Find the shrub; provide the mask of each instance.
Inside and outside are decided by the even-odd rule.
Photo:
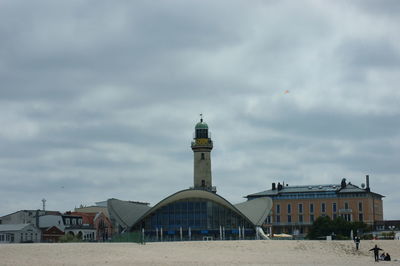
[[[71,234],[68,233],[66,234],[60,238],[60,242],[64,243],[73,242],[81,242],[83,241],[79,238]]]

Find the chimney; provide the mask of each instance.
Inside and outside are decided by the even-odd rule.
[[[272,190],[276,190],[276,183],[272,183]]]
[[[369,175],[366,175],[366,189],[369,193],[370,190],[369,181]]]

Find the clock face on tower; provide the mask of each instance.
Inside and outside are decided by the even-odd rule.
[[[203,145],[207,145],[209,141],[207,140],[209,139],[203,138],[199,139],[196,139],[196,144]]]

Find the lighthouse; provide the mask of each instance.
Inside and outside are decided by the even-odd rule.
[[[200,120],[195,127],[194,139],[191,144],[192,149],[194,154],[194,189],[199,189],[211,191],[216,193],[216,189],[212,185],[211,159],[211,151],[213,148],[213,142],[212,142],[208,126],[203,120],[202,114]]]

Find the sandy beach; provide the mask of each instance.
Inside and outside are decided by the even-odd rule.
[[[0,244],[0,265],[12,265],[25,266],[40,265],[44,266],[65,265],[375,265],[372,252],[367,251],[376,244],[391,255],[393,262],[380,262],[380,265],[400,265],[400,241],[393,240],[383,241],[362,241],[360,250],[356,251],[353,241],[295,241],[283,240],[264,241],[223,241],[201,242],[176,242],[148,243],[144,245],[132,243],[79,243],[57,244]]]

